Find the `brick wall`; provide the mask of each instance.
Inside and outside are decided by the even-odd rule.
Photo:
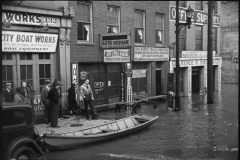
[[[120,32],[131,32],[131,43],[134,47],[134,15],[135,9],[146,10],[146,43],[147,47],[155,47],[155,12],[161,13],[165,13],[165,45],[169,47],[169,20],[168,22],[169,16],[169,6],[168,8],[169,2],[167,1],[140,1],[142,2],[134,1],[92,1],[93,5],[93,45],[85,45],[77,44],[77,22],[78,14],[74,17],[72,22],[71,39],[71,62],[103,62],[103,51],[99,49],[99,34],[107,34],[107,5],[112,5],[120,7]],[[69,1],[69,6],[73,6],[76,11],[78,10],[77,6],[77,2]]]
[[[226,1],[221,3],[222,12],[221,17],[221,54],[223,58],[222,71],[222,83],[238,83],[238,74],[239,76],[238,69],[238,63],[231,62],[233,55],[234,52],[238,54],[239,56],[239,13],[238,2],[236,1]]]

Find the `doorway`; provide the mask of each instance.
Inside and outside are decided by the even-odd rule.
[[[161,95],[161,70],[156,70],[156,95]]]
[[[193,66],[192,71],[192,93],[199,93],[200,89],[200,72],[198,68],[194,68]]]

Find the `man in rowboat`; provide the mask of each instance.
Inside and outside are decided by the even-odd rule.
[[[94,111],[94,108],[92,102],[94,99],[92,90],[89,84],[89,79],[86,79],[84,83],[80,88],[80,94],[84,99],[86,119],[89,120],[88,105],[89,103],[90,107],[92,116],[92,119],[96,119]]]

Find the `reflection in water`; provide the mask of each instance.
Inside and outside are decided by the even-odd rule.
[[[50,153],[44,157],[47,159],[79,159],[90,160],[94,159],[103,160],[115,159],[113,160],[131,159],[141,160],[178,159],[237,159],[238,155],[238,94],[237,85],[222,85],[222,91],[220,92],[214,91],[214,104],[207,104],[207,94],[204,98],[195,93],[190,97],[181,97],[181,104],[182,110],[179,112],[173,112],[169,110],[166,102],[159,102],[154,108],[154,104],[142,104],[140,108],[137,109],[137,113],[141,113],[160,116],[159,117],[158,121],[152,125],[149,129],[129,136],[96,145],[92,145],[76,149]],[[111,111],[103,113],[99,113],[99,118],[108,119],[120,119],[131,115],[131,110],[126,110],[122,108],[120,112]]]

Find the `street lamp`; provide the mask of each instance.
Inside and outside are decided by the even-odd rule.
[[[191,21],[192,15],[193,17],[194,10],[189,6],[190,7],[186,10],[186,14],[187,22],[185,23],[179,23],[179,1],[176,1],[176,32],[175,30],[176,36],[176,89],[175,102],[175,106],[174,111],[180,111],[181,109],[180,101],[179,88],[179,75],[180,71],[179,58],[179,35],[181,28],[185,27],[183,26],[188,26],[189,30],[192,22]]]

